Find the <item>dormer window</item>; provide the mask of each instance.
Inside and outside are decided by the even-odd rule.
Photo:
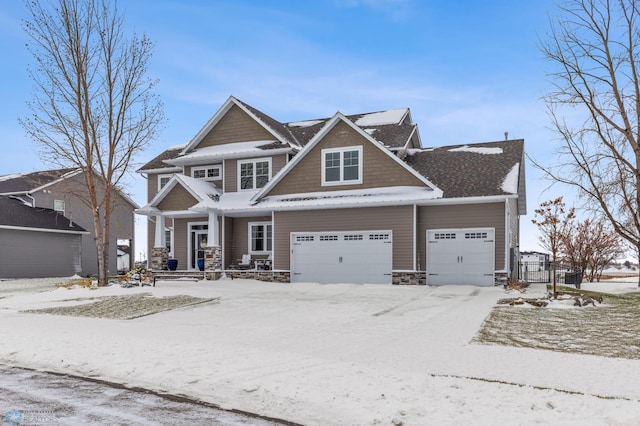
[[[201,179],[209,181],[218,180],[222,179],[222,165],[216,165],[214,166],[208,166],[194,167],[191,169],[192,177],[194,178]]]
[[[354,146],[352,147],[324,149],[321,151],[322,155],[322,186],[352,184],[362,184],[362,146]]]
[[[268,182],[271,176],[270,172],[271,168],[271,158],[260,158],[262,159],[248,160],[244,160],[238,161],[238,190],[253,190],[263,188]]]

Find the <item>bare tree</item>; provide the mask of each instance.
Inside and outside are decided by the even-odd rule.
[[[622,239],[608,224],[604,219],[587,220],[568,223],[561,238],[561,249],[562,256],[575,270],[579,271],[591,282],[600,277],[604,268],[608,264],[620,256],[624,251]]]
[[[561,138],[560,163],[551,166],[537,165],[554,181],[570,185],[578,189],[586,207],[607,220],[618,234],[640,252],[640,218],[638,214],[640,203],[640,85],[640,0],[570,0],[559,7],[560,14],[551,21],[548,36],[542,43],[542,53],[551,62],[552,70],[549,74],[554,87],[545,97],[553,128]]]
[[[556,265],[560,255],[565,234],[568,226],[575,217],[574,209],[572,208],[567,211],[562,196],[555,199],[541,203],[539,208],[534,211],[535,215],[531,222],[537,226],[541,234],[539,237],[539,242],[544,249],[550,251],[553,259],[552,263],[553,283],[553,295],[557,298],[557,290]]]
[[[587,268],[592,257],[594,242],[592,236],[592,221],[586,218],[584,221],[575,223],[575,222],[568,223],[561,236],[561,251],[563,260],[567,262],[574,271],[578,271],[583,274],[586,273]]]
[[[34,100],[28,104],[32,115],[20,121],[28,135],[38,144],[43,158],[62,167],[77,167],[82,169],[87,192],[85,200],[92,210],[98,257],[98,285],[106,285],[109,247],[110,216],[115,206],[115,194],[131,164],[132,157],[155,138],[164,120],[162,104],[152,92],[155,82],[146,77],[148,62],[152,54],[153,44],[146,36],[125,38],[122,15],[118,12],[117,1],[97,0],[58,0],[54,2],[36,0],[25,3],[30,17],[22,23],[30,39],[28,47],[36,63],[28,70],[35,86]]]
[[[600,281],[602,273],[605,267],[619,257],[624,253],[624,244],[619,235],[608,226],[605,222],[601,220],[593,223],[589,236],[591,240],[591,258],[589,262],[590,268],[588,278],[591,283],[595,280]]]

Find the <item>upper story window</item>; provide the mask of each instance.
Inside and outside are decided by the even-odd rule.
[[[202,179],[210,181],[215,180],[222,180],[222,165],[216,165],[213,166],[192,167],[191,172],[193,178]]]
[[[54,200],[54,210],[59,212],[63,214],[64,216],[65,212],[65,201],[63,200]]]
[[[263,188],[267,183],[271,176],[271,158],[260,158],[262,159],[248,160],[242,160],[238,161],[238,190],[251,190]]]
[[[165,187],[173,175],[171,174],[161,174],[159,175],[158,176],[158,191]]]
[[[353,146],[353,147],[322,149],[322,186],[349,184],[358,184],[362,183],[362,146]]]

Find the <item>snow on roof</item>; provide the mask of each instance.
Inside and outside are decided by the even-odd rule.
[[[23,176],[23,174],[17,173],[13,174],[4,175],[0,176],[0,181],[2,181],[14,179]]]
[[[239,142],[210,146],[196,149],[184,155],[169,160],[165,160],[166,163],[178,165],[195,163],[204,160],[220,160],[226,158],[235,158],[240,157],[265,155],[267,151],[259,147],[271,144],[278,141],[272,140],[262,140],[260,141]],[[289,145],[285,149],[290,149]]]
[[[185,148],[187,144],[185,143],[181,143],[183,144],[177,144],[172,146],[166,149],[169,150],[181,150]]]
[[[302,121],[287,123],[288,126],[295,127],[309,127],[325,122],[322,120],[309,120],[305,121]]]
[[[406,114],[408,110],[405,108],[401,109],[398,109],[378,112],[366,114],[356,120],[355,124],[362,127],[366,126],[370,126],[392,124],[398,124]]]
[[[261,207],[274,208],[274,209],[286,207],[323,207],[358,204],[385,204],[390,203],[399,204],[403,202],[414,201],[437,198],[437,192],[430,188],[422,186],[397,186],[389,187],[337,191],[331,191],[270,196],[265,197],[259,204]]]
[[[518,186],[519,168],[520,164],[516,163],[505,177],[504,181],[502,182],[501,189],[505,192],[514,194],[518,193]]]
[[[181,180],[184,186],[188,189],[202,201],[211,200],[220,196],[222,191],[218,188],[212,183],[204,180],[191,177],[184,175],[175,175],[175,178]]]
[[[465,145],[460,147],[447,150],[450,152],[469,152],[473,153],[493,155],[498,154],[502,154],[504,149],[497,147],[474,147],[467,145]]]
[[[370,135],[372,135],[379,129],[371,128],[367,128],[363,130]]]

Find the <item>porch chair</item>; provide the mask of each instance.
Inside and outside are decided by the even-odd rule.
[[[238,268],[242,270],[251,269],[252,267],[251,255],[249,254],[244,254],[241,260],[238,260]]]
[[[258,269],[265,270],[269,270],[271,269],[272,259],[272,254],[269,254],[267,258],[265,259],[257,259],[255,262],[257,270]]]

